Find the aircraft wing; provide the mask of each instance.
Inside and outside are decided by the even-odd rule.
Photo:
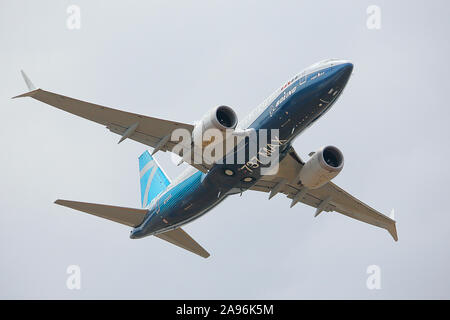
[[[119,141],[119,143],[128,138],[152,147],[156,150],[171,151],[178,141],[171,141],[170,136],[175,129],[182,128],[188,130],[191,134],[194,127],[193,125],[160,119],[123,111],[91,103],[72,98],[40,89],[36,89],[26,75],[21,72],[30,91],[13,98],[26,97],[30,97],[65,111],[100,124],[106,126],[106,128],[122,137]],[[206,173],[211,166],[205,163],[199,164],[195,164],[191,161],[192,165],[197,169]]]
[[[106,205],[58,199],[54,203],[87,213],[132,227],[137,227],[142,223],[148,210],[144,209],[138,209]],[[178,228],[173,230],[155,235],[157,237],[200,256],[204,258],[208,258],[211,255],[202,247],[181,228]]]
[[[297,202],[301,202],[316,208],[316,216],[323,211],[329,212],[334,211],[363,222],[385,229],[391,234],[396,242],[398,239],[395,221],[372,208],[351,195],[333,183],[329,182],[323,186],[317,189],[307,189],[297,184],[292,178],[297,176],[304,164],[291,146],[287,156],[280,162],[277,175],[263,176],[250,190],[266,192],[271,192],[270,198],[279,192],[283,193],[292,200],[291,207],[293,207]]]

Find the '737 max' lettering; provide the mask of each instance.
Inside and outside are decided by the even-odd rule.
[[[268,163],[262,162],[258,156],[258,155],[264,157],[269,157],[270,158],[275,152],[276,151],[278,151],[279,147],[287,142],[287,140],[281,140],[277,137],[274,137],[276,138],[272,140],[272,143],[268,144],[260,149],[257,154],[244,164],[239,170],[241,170],[245,169],[251,172],[262,164],[263,165]],[[278,156],[276,160],[278,161]],[[275,154],[278,155],[278,152]]]

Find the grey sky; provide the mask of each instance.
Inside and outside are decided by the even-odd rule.
[[[448,210],[449,111],[447,104],[449,88],[449,1],[79,1],[0,1],[0,67],[1,131],[0,148],[0,298],[276,298],[450,298],[450,217]],[[395,207],[399,240],[396,244],[387,232],[330,212],[313,219],[314,209],[301,204],[289,209],[290,201],[280,194],[268,202],[266,194],[251,192],[232,197],[185,229],[213,255],[207,261],[155,238],[129,240],[129,228],[52,204],[58,198],[136,207],[140,205],[137,158],[147,147],[129,140],[117,146],[118,137],[102,127],[30,99],[10,100],[27,89],[18,71],[23,68],[37,86],[69,96],[133,112],[179,121],[194,122],[216,104],[231,105],[241,118],[291,76],[310,64],[326,58],[344,58],[354,61],[355,71],[344,93],[333,109],[297,139],[294,146],[302,157],[328,143],[338,146],[345,155],[345,168],[334,182],[386,215]],[[81,266],[82,290],[66,289],[66,267],[72,264]],[[366,29],[366,8],[373,3],[381,7],[381,30]],[[71,3],[81,7],[81,30],[66,29],[67,8]],[[381,269],[381,290],[367,290],[367,266],[378,265]],[[175,167],[166,153],[156,156],[172,178],[183,169]]]

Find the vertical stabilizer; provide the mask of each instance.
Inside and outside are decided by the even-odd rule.
[[[154,198],[162,192],[169,186],[171,182],[170,180],[161,168],[157,162],[150,154],[147,150],[139,158],[140,182],[141,197],[141,201],[142,207],[146,207],[151,201]]]

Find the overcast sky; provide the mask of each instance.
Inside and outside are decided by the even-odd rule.
[[[0,1],[0,120],[0,298],[59,298],[66,299],[119,298],[179,299],[214,298],[287,299],[309,298],[354,298],[359,299],[450,298],[450,217],[448,207],[449,157],[449,30],[449,1],[29,1]],[[330,143],[339,147],[345,155],[345,168],[334,181],[352,194],[387,215],[394,207],[399,237],[397,244],[386,231],[334,213],[324,213],[313,219],[314,209],[300,204],[289,210],[290,200],[280,194],[268,202],[266,193],[251,192],[231,197],[197,221],[184,228],[212,254],[206,260],[156,238],[128,239],[131,228],[52,204],[58,198],[132,207],[140,207],[138,157],[147,146],[128,140],[117,146],[118,137],[103,127],[31,99],[9,99],[27,90],[19,71],[23,68],[37,86],[54,92],[119,109],[172,120],[192,123],[217,104],[230,105],[241,119],[286,80],[312,63],[329,58],[344,58],[355,62],[354,74],[336,105],[293,143],[298,153],[306,159],[308,153]],[[381,9],[381,30],[368,30],[366,8],[374,3]],[[66,286],[68,265],[81,267],[81,290],[69,290]],[[67,7],[73,4],[81,8],[81,29],[67,28]],[[157,153],[158,160],[172,179],[187,166],[175,167],[169,154]],[[381,290],[367,289],[368,266],[377,265],[381,272]]]

